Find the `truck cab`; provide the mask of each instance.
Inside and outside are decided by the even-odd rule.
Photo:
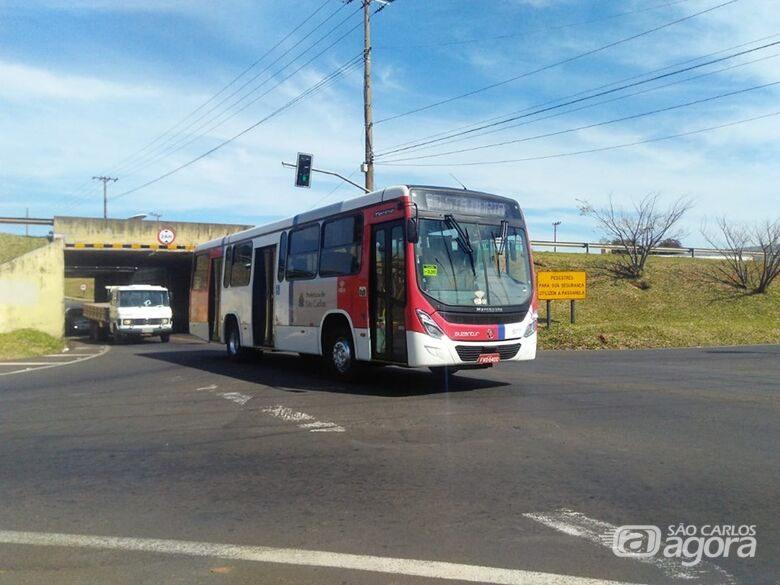
[[[148,336],[159,336],[162,342],[168,342],[172,331],[172,314],[168,289],[160,286],[145,285],[107,286],[108,303],[87,303],[84,307],[84,315],[93,322],[93,329],[102,337],[110,335],[115,339]]]

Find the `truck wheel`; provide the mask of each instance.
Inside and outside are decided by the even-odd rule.
[[[327,336],[323,356],[328,368],[335,377],[343,381],[348,381],[354,379],[358,369],[358,365],[355,358],[354,345],[351,334],[342,328],[337,328]]]
[[[168,343],[170,340],[170,335],[169,333],[165,333],[160,335],[160,339],[162,343]]]
[[[90,341],[96,342],[99,341],[99,328],[98,324],[94,321],[90,321],[89,337]]]

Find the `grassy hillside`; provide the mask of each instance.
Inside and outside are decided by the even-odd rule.
[[[65,347],[65,342],[41,332],[29,329],[24,329],[0,334],[0,360],[8,360],[25,358],[59,352]]]
[[[780,283],[776,283],[767,295],[741,295],[723,285],[715,284],[706,277],[716,260],[656,257],[650,258],[645,276],[638,283],[617,278],[608,270],[614,256],[557,253],[535,253],[536,271],[583,270],[588,273],[588,299],[577,302],[577,324],[569,325],[569,301],[552,301],[553,326],[549,331],[543,326],[546,302],[540,302],[540,347],[544,349],[570,349],[669,347],[780,343]]]
[[[46,237],[28,237],[9,234],[4,233],[0,233],[0,263],[6,262],[21,255],[43,246],[47,245],[48,241]]]

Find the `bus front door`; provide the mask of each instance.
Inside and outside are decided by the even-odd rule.
[[[372,358],[395,363],[407,363],[405,316],[406,298],[405,259],[405,246],[403,224],[402,220],[373,225],[372,236],[370,298],[370,326]]]

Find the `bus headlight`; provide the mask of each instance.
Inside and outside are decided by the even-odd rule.
[[[529,324],[524,334],[525,338],[532,336],[537,330],[537,326],[538,316],[535,312],[532,316],[532,320]]]
[[[444,333],[435,322],[430,315],[419,309],[417,309],[416,312],[418,316],[420,322],[427,334],[433,337],[438,339],[443,337]]]
[[[169,319],[165,318],[161,319],[161,324],[163,325],[167,325],[169,323]]]
[[[125,326],[129,326],[133,324],[133,321],[130,319],[124,319],[121,323]]]

